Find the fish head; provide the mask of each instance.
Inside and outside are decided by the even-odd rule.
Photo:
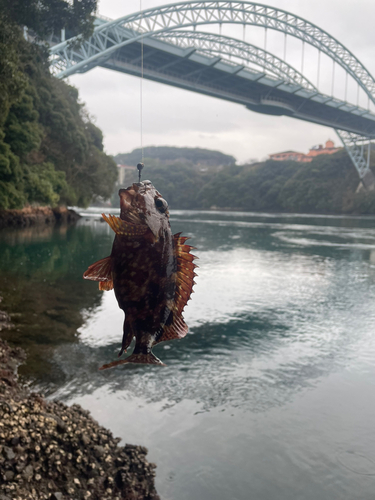
[[[119,190],[121,212],[119,217],[123,220],[137,225],[147,225],[157,240],[165,231],[169,229],[169,218],[168,203],[164,200],[159,192],[155,188],[149,180],[133,184],[129,188]]]

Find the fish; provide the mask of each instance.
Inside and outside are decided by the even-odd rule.
[[[196,265],[194,261],[197,257],[190,253],[194,247],[186,244],[187,238],[179,233],[172,235],[169,219],[168,203],[149,181],[145,180],[119,190],[120,202],[120,217],[102,214],[103,218],[109,225],[115,234],[111,255],[89,266],[83,275],[84,279],[98,281],[100,290],[114,290],[118,304],[125,314],[122,343],[119,357],[126,352],[134,337],[136,340],[133,352],[129,357],[102,365],[101,370],[127,363],[165,365],[152,351],[153,347],[161,342],[184,338],[188,332],[188,327],[183,318],[182,312],[193,292]]]

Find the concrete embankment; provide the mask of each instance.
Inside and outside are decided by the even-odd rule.
[[[18,381],[17,368],[26,358],[25,352],[19,348],[13,348],[0,339],[0,500],[117,500],[159,500],[154,484],[155,466],[146,460],[147,448],[133,445],[117,446],[120,440],[113,437],[110,431],[101,426],[83,409],[78,405],[68,406],[60,402],[48,402],[40,395],[31,392]],[[0,311],[0,330],[10,327],[10,319],[6,313]]]

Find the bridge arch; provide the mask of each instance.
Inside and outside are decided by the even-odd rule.
[[[193,48],[202,53],[212,56],[225,56],[234,57],[245,62],[255,64],[277,77],[282,79],[288,82],[292,82],[312,90],[317,90],[315,86],[301,73],[292,66],[280,58],[267,51],[247,42],[230,37],[211,33],[193,31],[177,30],[167,32],[163,32],[156,36],[157,39],[171,43],[176,46],[184,48]]]
[[[78,45],[73,43],[75,39],[68,40],[51,48],[51,71],[56,76],[62,78],[78,72],[83,72],[103,63],[121,47],[150,38],[174,40],[177,45],[189,36],[204,52],[234,54],[233,42],[227,37],[218,37],[213,34],[210,42],[206,35],[196,32],[196,26],[209,25],[235,24],[254,26],[275,30],[294,37],[314,47],[326,55],[345,70],[363,90],[375,105],[375,80],[362,63],[342,44],[328,33],[305,19],[283,10],[254,2],[244,1],[225,0],[211,1],[207,0],[199,1],[194,0],[152,8],[103,23],[96,27],[90,39]],[[373,133],[367,132],[363,135],[346,129],[336,131],[354,164],[362,181],[374,187],[375,181],[369,166],[370,152],[370,143]],[[279,77],[284,73],[285,81],[299,81],[301,88],[315,91],[311,97],[318,94],[328,102],[334,98],[324,96],[299,72],[281,60],[257,47],[241,45],[248,61],[263,61],[264,67]],[[226,43],[218,50],[214,48],[220,39]],[[369,112],[358,108],[358,114],[361,116]],[[190,28],[190,35],[186,33],[186,28]],[[367,144],[367,160],[364,150]],[[236,39],[237,46],[243,43]]]
[[[153,8],[125,16],[116,20],[105,23],[95,29],[92,37],[82,44],[82,49],[78,50],[69,49],[69,41],[57,45],[51,50],[52,58],[51,62],[52,68],[61,66],[56,75],[63,77],[78,71],[80,67],[93,62],[130,43],[165,32],[202,25],[217,24],[236,24],[262,27],[285,33],[306,42],[324,53],[344,69],[358,84],[375,105],[375,80],[362,63],[341,43],[322,29],[302,18],[284,10],[253,2],[243,1],[205,1],[195,1],[181,2]],[[84,59],[77,63],[77,57],[81,56],[80,51],[84,54]],[[67,64],[64,69],[61,64],[64,60]],[[71,51],[73,57],[68,57]]]

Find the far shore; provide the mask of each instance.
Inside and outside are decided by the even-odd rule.
[[[0,210],[0,229],[7,228],[23,228],[33,226],[44,225],[63,224],[76,222],[81,216],[73,210],[63,206],[56,207],[40,206],[28,206],[21,209]]]

